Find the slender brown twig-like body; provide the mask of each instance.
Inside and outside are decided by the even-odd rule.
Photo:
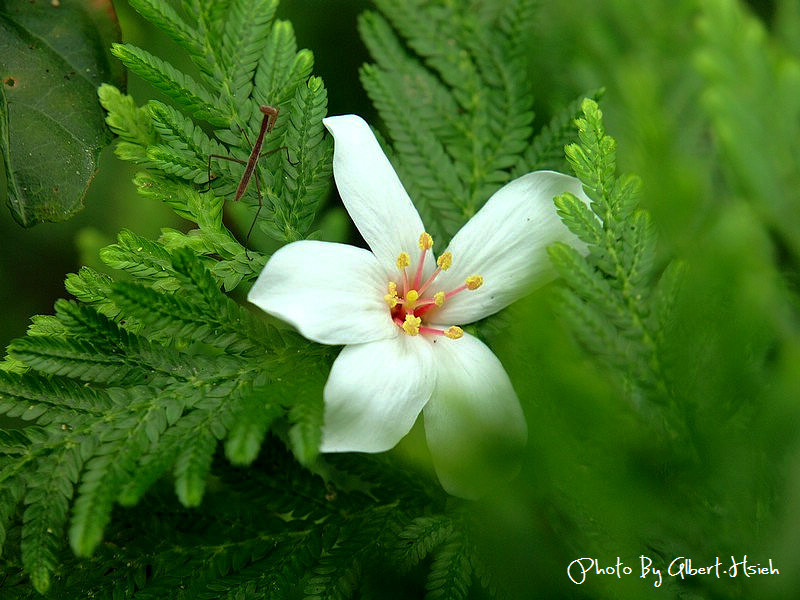
[[[238,201],[246,191],[255,169],[257,162],[261,155],[261,150],[265,135],[271,131],[279,114],[279,109],[271,106],[263,105],[258,108],[264,114],[259,132],[247,162],[246,167],[236,191],[234,201]]]
[[[246,165],[236,191],[234,201],[239,201],[246,191],[253,176],[259,159],[263,156],[269,155],[287,147],[282,147],[261,153],[265,135],[272,131],[279,113],[279,108],[267,105],[261,105],[259,109],[263,116],[259,132],[247,161],[228,156],[212,154],[208,156],[209,187],[212,181],[211,172],[211,159],[215,158]],[[263,199],[257,174],[255,180],[258,193],[259,207],[245,239],[245,245],[248,241],[263,205]],[[248,134],[242,130],[246,139]]]

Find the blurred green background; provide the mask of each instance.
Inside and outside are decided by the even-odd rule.
[[[514,332],[494,344],[515,385],[530,424],[529,456],[519,482],[502,501],[487,504],[484,535],[500,573],[516,597],[648,597],[652,594],[688,598],[793,598],[799,580],[800,494],[800,338],[798,288],[800,238],[800,4],[795,0],[736,2],[725,0],[542,0],[538,27],[530,39],[530,76],[535,83],[537,122],[541,127],[562,105],[600,86],[607,90],[601,103],[610,134],[617,138],[619,168],[643,176],[643,204],[654,215],[663,262],[678,256],[690,266],[673,328],[669,331],[667,365],[675,384],[676,411],[687,424],[688,437],[677,440],[659,434],[658,412],[625,399],[613,380],[579,350],[564,327],[552,321],[547,288],[513,308]],[[63,276],[84,264],[97,264],[97,250],[124,227],[154,238],[162,226],[177,226],[167,209],[134,195],[131,170],[107,152],[83,213],[70,222],[20,230],[6,209],[0,213],[0,345],[24,333],[30,315],[50,312],[54,299],[63,295]],[[316,69],[329,90],[329,113],[375,114],[358,82],[357,68],[369,59],[355,29],[356,16],[370,4],[359,0],[283,0],[278,15],[293,21],[300,46],[314,50]],[[610,565],[618,555],[631,566],[641,553],[661,561],[684,555],[701,564],[748,554],[755,563],[772,558],[781,571],[780,577],[669,580],[658,591],[636,578],[595,578],[578,587],[566,581],[565,566],[576,557],[597,556]],[[170,42],[152,32],[123,2],[115,2],[126,40],[169,56]],[[132,76],[128,88],[141,104],[154,94]]]

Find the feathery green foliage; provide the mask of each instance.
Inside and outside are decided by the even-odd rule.
[[[550,250],[562,279],[471,328],[501,359],[526,414],[529,437],[521,473],[509,486],[476,503],[447,498],[429,476],[419,428],[388,455],[318,455],[323,385],[337,350],[316,346],[241,301],[248,286],[279,244],[328,230],[316,213],[330,183],[330,141],[320,123],[327,99],[308,50],[298,50],[291,24],[276,19],[276,1],[131,0],[131,4],[171,40],[169,55],[124,45],[115,51],[160,93],[142,106],[110,87],[100,91],[119,156],[140,166],[134,182],[141,196],[163,203],[187,221],[152,240],[131,221],[95,263],[66,278],[71,300],[57,301],[53,314],[37,316],[0,365],[0,597],[179,599],[346,598],[642,598],[652,593],[673,598],[792,597],[800,567],[795,509],[800,500],[798,257],[797,165],[800,14],[796,1],[692,0],[537,2],[522,0],[377,0],[358,23],[372,61],[360,74],[381,118],[382,142],[440,246],[500,185],[533,169],[575,170],[592,200],[588,206],[567,195],[554,201],[564,222],[585,244],[584,252],[557,245]],[[752,563],[773,559],[777,577],[671,577],[665,573],[671,557],[691,557],[695,566],[746,554]],[[246,160],[260,123],[262,103],[281,109],[258,170],[239,209],[231,200],[244,165],[212,157],[212,153]],[[301,29],[315,47],[334,49],[337,102],[345,96],[348,32],[335,29],[345,11]],[[635,571],[630,577],[590,577],[582,587],[569,582],[564,567],[579,556],[595,556],[607,567],[618,557]],[[639,554],[651,557],[665,576],[660,589],[637,574]],[[261,188],[264,203],[247,250],[242,246]],[[603,88],[603,111],[574,97]],[[0,290],[21,287],[0,268]],[[281,9],[312,13],[302,2]]]
[[[669,391],[662,368],[658,338],[669,317],[668,310],[673,303],[680,267],[667,268],[656,287],[655,254],[656,235],[649,214],[638,206],[639,180],[633,176],[616,176],[616,141],[605,133],[601,112],[595,101],[587,99],[582,102],[583,117],[576,120],[580,143],[567,146],[565,154],[591,202],[589,207],[571,193],[565,193],[555,199],[558,214],[567,227],[587,246],[588,255],[585,259],[575,247],[558,242],[548,249],[551,260],[566,284],[559,296],[559,308],[567,317],[581,343],[607,367],[624,378],[624,386],[635,399],[645,391],[655,393],[652,397],[666,403]]]
[[[85,267],[67,278],[66,287],[76,300],[58,300],[53,316],[35,318],[28,335],[11,343],[0,376],[0,413],[20,420],[26,427],[0,432],[0,545],[4,551],[0,588],[16,597],[207,598],[460,598],[503,595],[478,534],[481,529],[463,502],[445,496],[438,485],[384,456],[319,456],[323,415],[322,389],[336,350],[315,345],[238,303],[228,292],[250,283],[268,258],[244,247],[223,221],[226,201],[232,198],[262,119],[261,104],[281,109],[244,200],[257,210],[258,229],[282,244],[308,236],[330,184],[332,151],[321,122],[328,108],[325,86],[312,72],[311,52],[297,49],[291,24],[274,19],[277,1],[130,0],[133,7],[169,36],[192,62],[191,74],[130,43],[113,48],[127,68],[162,92],[168,102],[152,100],[140,107],[112,86],[101,86],[99,95],[117,139],[116,155],[144,168],[133,180],[141,196],[162,202],[197,227],[187,232],[165,228],[157,241],[124,229],[99,255],[113,276]],[[502,185],[527,170],[564,167],[563,146],[577,138],[568,124],[578,115],[578,103],[566,107],[535,135],[532,87],[522,43],[531,33],[535,12],[534,0],[467,3],[378,0],[378,11],[363,14],[358,27],[376,63],[362,67],[361,78],[389,133],[387,149],[432,233],[443,243]],[[579,339],[628,382],[667,394],[658,356],[658,322],[672,301],[666,285],[655,287],[654,235],[647,215],[636,207],[636,180],[616,177],[613,141],[604,134],[597,105],[584,102],[578,145],[569,146],[567,156],[594,202],[590,209],[568,195],[556,200],[563,220],[590,248],[588,260],[563,245],[552,248],[552,258],[567,283],[562,303]]]
[[[112,51],[128,69],[164,93],[175,106],[153,100],[140,108],[110,85],[100,87],[100,100],[108,112],[108,124],[120,138],[116,155],[147,167],[150,173],[138,176],[136,182],[143,195],[163,200],[181,216],[198,224],[199,228],[183,238],[170,232],[170,246],[191,244],[209,256],[220,254],[226,264],[218,268],[226,271],[226,288],[233,289],[243,277],[253,277],[262,262],[250,263],[244,251],[221,224],[222,199],[231,195],[239,182],[261,122],[260,105],[269,105],[281,110],[273,131],[265,139],[258,168],[244,199],[252,206],[265,205],[256,213],[260,227],[279,241],[291,241],[305,236],[328,189],[330,177],[331,142],[323,133],[322,118],[326,113],[327,93],[320,79],[310,76],[313,60],[309,51],[298,51],[290,23],[273,19],[278,1],[231,2],[221,21],[213,21],[213,14],[198,2],[185,2],[179,11],[165,0],[136,0],[130,4],[165,32],[187,53],[198,75],[184,73],[166,61],[130,44],[116,44]],[[208,206],[218,204],[216,212]]]
[[[216,598],[320,598],[382,597],[388,580],[435,598],[465,598],[477,574],[482,585],[489,580],[459,502],[444,504],[442,491],[423,477],[408,475],[383,457],[318,456],[323,415],[322,389],[334,354],[251,312],[226,294],[253,279],[267,258],[244,247],[223,223],[224,208],[239,182],[266,104],[281,110],[244,200],[258,210],[259,229],[281,243],[307,236],[330,185],[332,146],[322,127],[328,98],[321,80],[311,75],[312,54],[297,49],[291,24],[274,19],[277,1],[203,3],[198,1],[132,0],[132,6],[171,38],[192,62],[191,74],[132,44],[115,45],[113,52],[129,70],[161,91],[169,103],[153,100],[140,107],[108,84],[98,91],[117,141],[116,156],[145,168],[133,180],[141,196],[162,202],[197,227],[187,232],[166,228],[155,242],[126,229],[99,255],[114,277],[86,267],[67,278],[66,287],[76,300],[56,302],[55,315],[35,318],[27,336],[11,343],[0,379],[0,413],[25,421],[27,428],[0,432],[0,543],[5,543],[2,588],[19,598],[35,597],[35,591],[55,597]],[[558,162],[552,149],[572,137],[557,120],[533,142],[532,96],[518,42],[531,31],[533,2],[508,0],[494,10],[456,11],[445,4],[379,2],[383,16],[367,12],[359,24],[378,65],[363,67],[363,81],[388,127],[400,173],[435,232],[446,239],[500,186],[521,169]],[[447,36],[431,36],[441,26]]]
[[[525,67],[525,39],[532,34],[536,3],[532,0],[511,0],[493,3],[428,3],[418,0],[400,2],[377,0],[379,12],[366,12],[359,20],[360,32],[376,63],[363,66],[361,80],[388,131],[391,142],[386,149],[432,235],[442,247],[496,190],[516,175],[538,169],[563,165],[563,145],[574,138],[574,132],[561,123],[575,117],[575,107],[566,108],[566,118],[560,115],[534,139],[533,87]]]

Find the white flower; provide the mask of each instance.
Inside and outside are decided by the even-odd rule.
[[[458,328],[497,312],[552,275],[545,248],[557,240],[580,244],[559,220],[551,199],[567,190],[587,201],[576,178],[541,170],[516,179],[495,193],[478,213],[457,233],[446,250],[435,260],[431,239],[410,199],[367,124],[357,115],[325,118],[323,122],[335,138],[334,178],[346,209],[371,251],[337,243],[301,241],[286,245],[271,257],[247,298],[267,312],[295,326],[303,336],[318,343],[345,345],[332,367],[324,392],[325,412],[321,452],[383,452],[395,446],[423,411],[426,437],[439,480],[448,493],[465,497],[477,497],[493,482],[511,477],[517,468],[515,457],[527,438],[526,422],[511,383],[499,360],[485,344]]]

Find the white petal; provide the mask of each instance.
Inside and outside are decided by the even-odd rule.
[[[464,291],[448,301],[432,319],[438,323],[461,324],[473,322],[499,311],[529,291],[532,285],[545,283],[554,276],[545,248],[558,240],[582,249],[586,246],[564,226],[556,212],[552,198],[565,192],[571,192],[588,204],[580,182],[575,178],[551,171],[537,171],[518,178],[497,191],[482,208],[454,237],[448,248],[453,254],[452,268],[438,276],[430,291],[444,290],[448,291],[462,285],[467,277],[476,274],[484,278],[483,286],[473,291]]]
[[[425,432],[436,472],[443,488],[451,494],[466,498],[477,498],[497,484],[510,480],[519,470],[519,452],[527,440],[527,427],[519,402],[508,377],[500,362],[490,349],[475,337],[466,334],[456,341],[441,336],[432,346],[437,372],[437,381],[434,393],[423,411]]]
[[[272,256],[248,294],[248,300],[269,313],[295,326],[304,337],[320,343],[329,344],[361,343],[396,336],[399,330],[391,320],[388,308],[383,298],[387,291],[388,282],[384,271],[377,262],[373,254],[366,250],[342,244],[314,241],[299,241],[284,246]]]
[[[335,143],[333,165],[334,178],[341,198],[357,229],[388,273],[396,272],[395,262],[400,252],[408,252],[412,260],[412,266],[416,264],[419,251],[418,242],[424,227],[417,211],[389,161],[368,125],[362,118],[355,115],[343,115],[324,119],[323,123],[333,135]],[[428,253],[426,274],[433,270],[432,256]]]
[[[321,452],[359,451],[364,452],[382,452],[394,447],[410,430],[420,412],[430,398],[435,382],[435,374],[431,361],[430,343],[421,336],[410,336],[403,334],[391,339],[345,347],[335,361],[324,390],[325,412]]]

